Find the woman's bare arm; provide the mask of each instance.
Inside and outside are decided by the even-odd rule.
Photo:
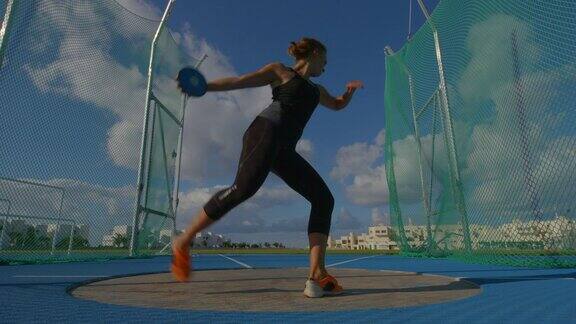
[[[318,85],[320,92],[320,103],[324,106],[333,110],[340,110],[346,107],[350,101],[356,89],[364,87],[361,81],[352,81],[347,84],[347,88],[344,94],[337,97],[333,97],[322,85]]]
[[[215,80],[208,82],[207,87],[207,91],[224,91],[231,90],[254,87],[259,87],[267,85],[279,79],[277,71],[281,68],[281,63],[270,63],[254,72],[235,77],[228,77]]]

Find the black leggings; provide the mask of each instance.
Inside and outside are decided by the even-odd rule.
[[[321,177],[307,161],[295,151],[295,143],[290,145],[282,139],[279,126],[265,118],[259,116],[250,124],[243,137],[243,146],[236,176],[234,183],[229,187],[216,192],[204,206],[204,210],[209,218],[215,220],[219,219],[232,209],[254,195],[264,182],[270,170],[282,179],[289,186],[305,198],[312,204],[308,226],[308,233],[318,233],[329,234],[332,213],[334,205],[334,199],[329,189]]]

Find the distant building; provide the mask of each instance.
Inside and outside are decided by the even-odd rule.
[[[113,247],[114,245],[114,239],[113,235],[109,234],[107,234],[103,236],[101,244],[104,247]]]
[[[352,232],[347,235],[343,236],[339,239],[334,240],[329,236],[327,244],[329,248],[357,250],[371,249],[372,250],[393,250],[398,249],[398,245],[390,237],[391,231],[391,227],[383,225],[377,225],[368,227],[368,233],[362,233],[358,235]]]
[[[65,239],[69,239],[71,234],[72,234],[73,225],[69,224],[48,224],[47,229],[48,235],[55,243],[56,244],[60,243],[61,241]]]
[[[170,243],[172,239],[173,230],[171,229],[163,229],[165,230],[161,230],[159,234],[159,240],[160,244],[165,245]]]
[[[49,236],[48,229],[48,224],[38,224],[34,226],[34,229],[37,236],[42,237],[47,237]]]
[[[113,228],[112,235],[126,235],[131,236],[132,232],[132,226],[128,225],[118,225]]]
[[[84,239],[88,241],[89,237],[89,226],[85,224],[80,224],[76,226],[74,233],[74,237],[79,237]]]
[[[226,239],[223,235],[219,234],[215,234],[211,232],[202,232],[198,233],[194,239],[193,244],[194,247],[217,248],[222,247]]]
[[[26,221],[22,219],[13,219],[7,224],[7,228],[6,233],[10,234],[11,233],[21,233],[21,234],[25,233],[28,227],[29,227]]]
[[[101,245],[104,247],[114,247],[115,245],[115,237],[120,236],[122,236],[129,241],[131,237],[132,233],[132,226],[128,225],[118,225],[113,228],[111,233],[103,236]]]

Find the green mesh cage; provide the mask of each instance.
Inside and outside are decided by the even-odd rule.
[[[576,267],[576,134],[573,98],[576,81],[575,32],[576,3],[572,1],[467,0],[442,0],[431,17],[399,51],[387,54],[385,99],[386,113],[386,134],[385,153],[392,225],[403,254],[426,257],[450,257],[469,262],[503,264],[519,266]]]
[[[173,81],[178,69],[185,65],[196,65],[197,60],[190,58],[172,36],[167,28],[159,28],[151,74],[153,82],[147,92],[151,45],[162,21],[140,17],[115,1],[40,1],[0,0],[0,12],[3,26],[9,4],[13,6],[8,27],[2,41],[3,52],[0,71],[0,223],[0,262],[74,260],[128,256],[136,215],[137,225],[133,255],[155,254],[166,250],[173,233],[177,199],[174,188],[177,181],[178,142],[182,125],[184,102]],[[141,151],[147,97],[150,101],[145,146]],[[140,167],[143,177],[140,195],[137,185]],[[135,205],[140,196],[140,212],[136,214]]]

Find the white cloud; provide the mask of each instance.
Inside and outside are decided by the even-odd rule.
[[[119,4],[131,12],[135,14],[148,19],[160,20],[164,11],[147,1],[143,0],[116,0]]]
[[[374,225],[390,225],[390,216],[388,213],[384,212],[379,208],[372,208],[371,213],[371,224]]]
[[[386,171],[384,165],[381,165],[364,173],[355,175],[351,184],[346,187],[346,194],[349,200],[357,205],[366,206],[379,206],[388,203],[389,194],[386,179]]]
[[[346,208],[342,207],[339,213],[335,215],[334,219],[333,219],[331,228],[335,230],[348,230],[359,229],[363,227],[359,220],[350,213]]]
[[[257,191],[255,195],[244,202],[230,212],[232,217],[226,217],[223,219],[235,219],[234,224],[238,223],[241,227],[249,227],[254,224],[258,224],[261,227],[268,223],[258,217],[259,212],[272,207],[294,203],[299,197],[297,193],[287,186],[283,184],[275,186],[263,186]],[[205,203],[218,191],[229,186],[218,185],[210,188],[196,188],[187,192],[181,192],[179,196],[178,223],[181,225],[188,224],[192,217],[196,215]],[[246,220],[248,223],[241,223]]]
[[[381,130],[376,137],[373,144],[367,143],[354,143],[350,145],[342,147],[338,150],[336,158],[336,164],[330,172],[330,176],[345,185],[345,191],[348,198],[354,204],[365,206],[376,206],[384,204],[388,202],[388,193],[385,169],[383,164],[374,166],[377,161],[382,158],[383,151],[382,147],[384,136],[384,130]]]
[[[576,139],[569,125],[573,119],[567,118],[566,111],[570,106],[563,98],[570,95],[566,92],[573,83],[575,64],[560,65],[553,68],[543,66],[542,62],[550,59],[551,52],[542,50],[543,43],[535,37],[528,23],[511,16],[495,15],[471,28],[468,43],[471,56],[470,61],[457,85],[464,104],[464,114],[474,110],[475,118],[468,123],[462,123],[457,127],[470,133],[470,139],[459,139],[464,143],[468,143],[462,175],[468,186],[467,206],[473,216],[478,215],[485,217],[527,217],[531,211],[531,197],[537,197],[539,207],[545,212],[551,212],[567,203],[561,195],[576,196],[576,179],[569,170],[570,160],[574,161],[574,151],[569,148],[574,146]],[[523,110],[524,128],[519,127],[518,108]],[[494,112],[486,112],[485,106],[493,106]],[[527,184],[529,172],[535,184]],[[521,136],[525,136],[528,147],[526,151]],[[490,116],[485,120],[480,120],[480,116]],[[512,55],[516,45],[516,57]],[[479,38],[490,41],[478,42]],[[531,172],[526,171],[529,164]]]
[[[66,17],[49,10],[40,14],[46,21],[42,28],[52,28],[61,33],[33,45],[37,52],[57,48],[54,58],[44,64],[28,64],[26,69],[37,87],[43,92],[52,92],[67,96],[89,103],[113,113],[117,120],[108,133],[107,145],[109,158],[117,165],[133,169],[138,167],[146,81],[147,60],[141,60],[142,53],[147,53],[150,40],[155,30],[154,24],[146,25],[150,30],[124,26],[128,23],[119,21],[124,13],[111,13],[113,17],[102,17],[97,15],[94,7],[93,17],[89,18],[95,29],[102,30],[97,39],[76,37],[79,32],[65,23],[71,20],[88,19],[72,11]],[[185,123],[182,161],[181,178],[199,181],[211,176],[227,174],[235,169],[242,145],[241,138],[250,121],[270,102],[271,93],[269,88],[254,88],[229,92],[209,93],[203,97],[189,101]],[[238,74],[225,56],[206,41],[193,34],[188,26],[181,31],[173,33],[175,39],[186,52],[195,57],[208,56],[201,67],[208,80]],[[158,64],[161,68],[155,78],[156,94],[171,111],[177,111],[180,104],[180,97],[176,90],[173,78],[179,67],[186,65],[185,55],[177,55],[177,46],[171,42],[171,37],[165,33],[163,44],[170,50],[159,51]],[[144,15],[158,13],[157,8],[147,2],[134,0],[121,3],[130,9]],[[111,44],[122,42],[131,46],[123,46],[124,52],[121,56]],[[303,148],[306,153],[310,148],[305,143]],[[116,29],[109,28],[110,24],[120,26]],[[109,22],[105,18],[116,18]]]
[[[134,204],[136,193],[134,186],[106,187],[72,179],[55,179],[40,181],[36,179],[18,179],[25,181],[62,188],[63,190],[26,184],[5,180],[0,180],[0,195],[11,202],[11,214],[49,218],[44,220],[23,218],[30,224],[56,224],[59,218],[62,224],[70,224],[72,219],[77,225],[84,224],[89,225],[89,243],[97,245],[101,243],[103,234],[108,234],[112,227],[116,225],[132,224],[134,213]],[[61,213],[60,204],[63,196]]]
[[[312,142],[310,140],[306,139],[300,139],[297,144],[296,147],[296,152],[303,156],[305,159],[309,161],[313,159],[314,151],[314,146]]]
[[[335,179],[342,181],[347,177],[351,175],[368,173],[371,169],[372,164],[382,155],[382,148],[377,145],[371,145],[367,143],[354,143],[354,144],[342,147],[338,150],[336,158],[336,166],[331,171],[330,176]]]

